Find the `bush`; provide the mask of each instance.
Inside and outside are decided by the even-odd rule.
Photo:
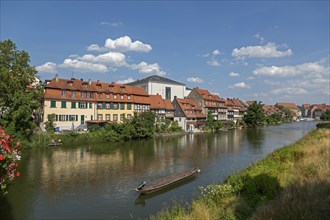
[[[20,176],[20,172],[18,170],[17,172],[18,162],[21,158],[21,153],[18,149],[20,145],[19,141],[14,145],[13,146],[12,141],[13,137],[6,134],[2,128],[0,128],[0,184],[1,188],[0,190],[3,195],[7,194],[7,187],[10,182],[14,180],[15,176]]]

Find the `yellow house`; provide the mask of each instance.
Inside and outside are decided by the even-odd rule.
[[[58,127],[62,130],[70,130],[86,123],[87,120],[95,120],[96,114],[95,89],[91,81],[85,81],[74,79],[60,79],[56,77],[51,80],[46,80],[43,103],[44,104],[43,113],[43,122],[46,122],[48,119],[48,115],[55,114],[55,127]]]

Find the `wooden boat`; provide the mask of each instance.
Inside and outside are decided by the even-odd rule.
[[[175,174],[162,178],[149,184],[148,184],[144,181],[142,184],[135,188],[135,191],[139,192],[142,194],[147,194],[155,192],[163,189],[171,185],[179,182],[189,178],[193,176],[198,172],[200,172],[201,171],[197,168],[191,168],[191,169]]]
[[[60,146],[63,144],[60,142],[53,142],[55,143],[51,143],[47,146],[52,147]]]

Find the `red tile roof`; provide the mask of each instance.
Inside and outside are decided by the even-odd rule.
[[[278,106],[282,106],[291,110],[295,110],[300,111],[300,110],[296,104],[294,103],[287,103],[283,102],[279,102],[275,104]]]
[[[159,95],[150,95],[150,109],[161,109],[174,110],[174,108],[170,100],[165,100]]]
[[[183,112],[187,118],[206,118],[206,115],[202,112],[202,108],[198,106],[195,100],[191,99],[184,99],[176,98],[176,100],[180,107]]]

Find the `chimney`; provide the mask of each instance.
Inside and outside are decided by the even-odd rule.
[[[83,81],[83,78],[82,78],[79,80]]]
[[[58,82],[58,74],[56,74],[55,77],[55,81]]]
[[[89,85],[93,84],[92,83],[91,79],[89,79],[88,82]]]

